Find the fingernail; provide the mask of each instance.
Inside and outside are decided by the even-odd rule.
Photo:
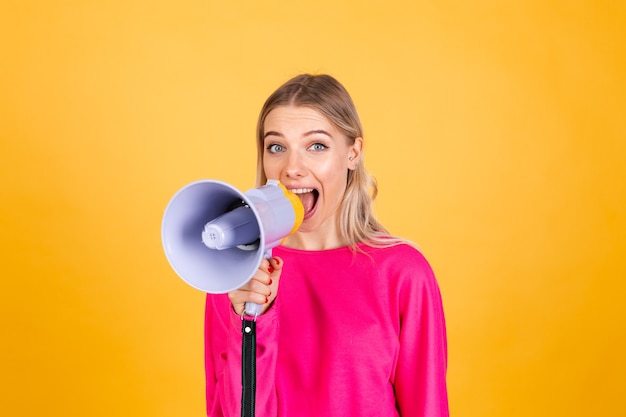
[[[272,285],[273,280],[270,278],[269,283],[268,285]]]
[[[269,266],[268,269],[269,273],[270,273],[274,272],[274,268],[271,266]]]
[[[266,303],[270,302],[269,301],[269,299],[267,296],[265,302]]]

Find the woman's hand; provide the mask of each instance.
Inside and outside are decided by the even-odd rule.
[[[253,277],[242,287],[227,294],[228,295],[234,310],[238,315],[242,315],[244,311],[246,302],[252,302],[262,306],[261,314],[265,313],[272,304],[276,297],[278,290],[278,286],[283,264],[282,258],[274,257],[269,260],[263,259],[259,268]]]

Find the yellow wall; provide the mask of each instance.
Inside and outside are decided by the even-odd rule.
[[[6,0],[0,4],[0,227],[0,258],[2,269],[0,410],[6,416],[203,416],[202,295],[174,275],[165,259],[160,242],[161,215],[172,194],[187,182],[203,178],[221,179],[247,190],[254,182],[254,126],[262,101],[279,83],[300,72],[328,72],[338,77],[352,93],[365,124],[367,161],[382,187],[376,210],[392,231],[419,243],[435,268],[443,291],[449,329],[450,358],[449,379],[451,411],[456,416],[561,416],[624,415],[625,331],[626,167],[626,7],[619,1],[345,1],[218,1],[76,0],[37,2]]]

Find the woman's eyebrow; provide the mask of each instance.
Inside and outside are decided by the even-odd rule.
[[[269,136],[275,136],[282,137],[284,136],[280,133],[275,131],[268,131],[267,133],[266,131],[263,137],[264,137],[264,139],[268,137]]]
[[[326,131],[322,129],[318,129],[320,130],[314,130],[307,132],[306,132],[304,136],[308,136],[316,134],[322,134],[332,138],[332,135]]]
[[[322,134],[331,138],[333,138],[331,134],[325,130],[321,129],[316,129],[318,130],[312,130],[307,132],[302,136],[306,136],[305,137],[317,134]],[[285,136],[281,133],[276,131],[268,131],[267,133],[266,131],[263,137],[264,139],[270,136],[283,137]]]

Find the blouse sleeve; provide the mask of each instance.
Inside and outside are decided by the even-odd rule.
[[[394,382],[397,404],[401,416],[412,416],[445,417],[449,415],[446,381],[447,363],[447,345],[445,321],[440,290],[431,267],[419,252],[417,262],[405,263],[405,270],[401,272],[403,276],[398,294],[400,313],[400,344]]]
[[[242,324],[241,317],[234,312],[227,297],[223,295],[218,296],[209,294],[206,301],[205,316],[205,363],[207,416],[214,417],[241,416],[241,404],[242,382],[241,376]],[[277,415],[277,400],[275,386],[275,373],[277,354],[277,344],[278,324],[275,309],[271,309],[257,318],[256,401],[256,411],[257,415],[272,416]]]

